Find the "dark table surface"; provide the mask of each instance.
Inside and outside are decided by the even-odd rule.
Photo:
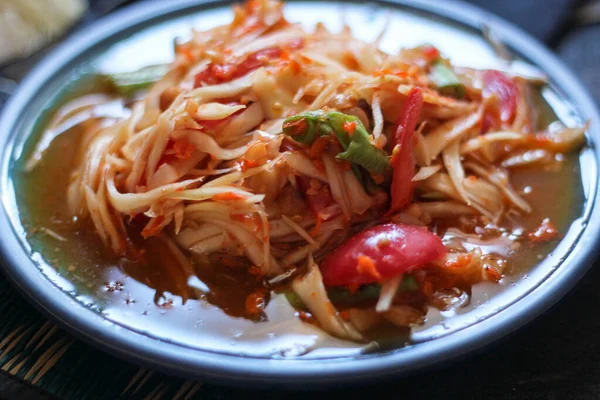
[[[202,399],[251,399],[258,398],[273,399],[328,398],[340,396],[350,398],[356,396],[385,398],[416,399],[458,398],[465,399],[600,399],[600,288],[600,265],[595,265],[580,283],[560,302],[528,325],[491,346],[461,360],[418,375],[358,388],[340,388],[333,392],[286,392],[229,388],[209,384],[203,385]],[[573,19],[574,10],[582,4],[574,0],[470,0],[489,9],[521,26],[553,48],[580,76],[596,99],[600,101],[600,44],[600,23],[581,26]],[[51,397],[35,388],[0,372],[0,398],[13,399],[34,399]],[[119,1],[111,0],[95,0],[86,21],[90,21],[112,8]],[[4,75],[13,75],[14,71],[4,69]],[[2,72],[0,68],[0,88],[2,88]],[[0,96],[0,108],[6,97]],[[5,88],[10,88],[10,82],[5,82]]]

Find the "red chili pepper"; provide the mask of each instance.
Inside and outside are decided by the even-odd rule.
[[[203,84],[216,84],[230,81],[243,76],[250,72],[259,68],[274,59],[278,59],[281,55],[282,51],[280,47],[273,47],[257,51],[247,56],[241,63],[237,64],[228,63],[226,64],[217,64],[211,63],[202,71],[195,76],[195,87],[199,87]]]
[[[413,155],[413,143],[415,130],[421,111],[423,104],[423,97],[420,88],[414,87],[409,93],[399,117],[396,123],[395,134],[395,146],[392,155],[391,163],[393,170],[393,178],[391,188],[391,204],[388,213],[389,214],[403,207],[410,201],[414,187],[412,180],[415,173],[415,163]]]
[[[238,64],[229,63],[225,64],[217,64],[211,63],[202,71],[196,75],[194,87],[202,86],[202,84],[207,84],[211,85],[230,81],[241,77],[267,64],[269,61],[279,59],[288,55],[288,50],[300,48],[304,45],[302,40],[296,40],[287,44],[284,48],[277,46],[263,49],[248,55],[243,61]]]
[[[405,224],[394,224],[390,223],[372,227],[360,232],[345,242],[330,253],[321,264],[321,270],[324,284],[328,286],[341,286],[362,285],[389,279],[424,265],[440,258],[447,252],[440,238],[425,229]]]

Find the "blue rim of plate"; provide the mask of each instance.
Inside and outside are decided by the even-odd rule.
[[[600,207],[595,205],[599,189],[597,179],[592,179],[583,213],[585,224],[559,268],[531,291],[494,315],[449,335],[391,352],[358,357],[319,360],[270,359],[243,357],[193,349],[146,336],[113,323],[68,295],[42,274],[22,244],[10,216],[17,210],[10,210],[6,197],[11,190],[10,171],[17,127],[22,123],[19,117],[41,87],[65,66],[84,57],[102,43],[123,37],[157,21],[163,21],[185,14],[227,5],[227,1],[182,0],[162,3],[150,2],[129,6],[77,33],[53,51],[25,78],[0,115],[0,145],[3,150],[0,167],[0,195],[3,205],[0,215],[0,261],[7,276],[28,300],[58,324],[85,341],[113,355],[175,375],[229,384],[310,387],[347,383],[361,383],[421,370],[457,358],[482,347],[514,331],[546,310],[566,294],[587,272],[596,257],[595,245],[600,244]],[[385,7],[407,10],[445,20],[479,32],[484,22],[503,43],[545,72],[555,88],[565,95],[580,113],[591,120],[588,131],[594,164],[592,172],[597,175],[600,151],[595,145],[595,140],[600,140],[600,116],[594,102],[583,86],[564,64],[546,48],[522,30],[495,16],[474,6],[458,2],[430,2],[426,0],[403,0],[399,1],[372,1]]]

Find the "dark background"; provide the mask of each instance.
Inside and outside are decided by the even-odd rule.
[[[243,389],[227,389],[206,384],[201,391],[203,399],[252,399],[260,397],[265,399],[348,398],[395,398],[404,400],[421,399],[578,399],[600,399],[600,291],[598,287],[600,280],[600,269],[596,264],[580,283],[558,304],[531,323],[492,346],[469,356],[461,361],[439,366],[434,370],[413,376],[359,388],[341,388],[335,392],[274,392]],[[470,2],[488,9],[520,26],[548,45],[579,75],[596,99],[600,100],[600,24],[600,17],[594,13],[594,4],[573,0],[470,0]],[[34,57],[0,69],[0,94],[0,108],[25,71],[36,61]],[[0,398],[13,399],[35,399],[48,397],[37,390],[0,374]],[[125,2],[117,0],[91,0],[91,8],[81,25],[88,24]]]

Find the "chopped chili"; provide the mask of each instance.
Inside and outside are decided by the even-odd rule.
[[[223,192],[225,193],[220,193],[213,196],[212,195],[212,200],[217,201],[232,201],[245,199],[245,196],[232,192]]]
[[[194,145],[185,139],[178,139],[173,144],[173,149],[175,152],[175,157],[178,159],[185,160],[191,158],[192,155],[195,149]]]
[[[527,235],[530,242],[535,243],[540,243],[547,242],[554,239],[558,236],[558,230],[554,224],[549,218],[545,218],[539,226],[534,230]]]
[[[361,274],[368,275],[378,281],[381,281],[381,276],[376,267],[375,263],[372,258],[364,255],[360,255],[357,259],[357,271]]]

